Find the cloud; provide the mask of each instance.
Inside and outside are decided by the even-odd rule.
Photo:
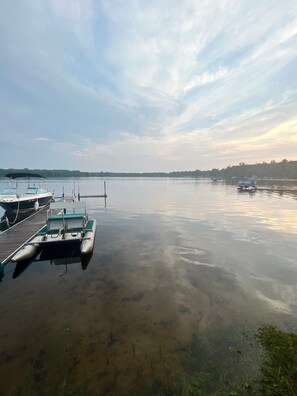
[[[200,75],[195,77],[190,81],[187,84],[185,88],[186,91],[190,90],[196,87],[202,86],[216,81],[221,79],[228,75],[228,69],[220,66],[219,70],[213,73],[207,72],[205,72]]]
[[[51,140],[49,138],[45,137],[37,137],[32,140],[34,140],[44,142],[48,142]]]
[[[278,131],[277,138],[279,155],[286,157],[285,153],[295,144],[293,127],[290,123],[294,116],[297,103],[297,82],[295,77],[297,64],[297,4],[289,0],[286,8],[278,2],[264,2],[225,0],[180,2],[167,0],[146,2],[133,0],[128,5],[120,1],[64,0],[52,0],[46,3],[40,0],[27,0],[17,5],[7,2],[1,4],[0,27],[1,74],[0,113],[1,141],[12,147],[25,162],[34,156],[23,157],[21,147],[28,139],[36,144],[41,141],[47,142],[48,158],[65,146],[64,160],[71,167],[93,168],[102,165],[111,169],[136,166],[132,170],[185,169],[220,166],[232,163],[241,152],[243,162],[251,158],[251,150],[260,157],[278,154],[276,145],[271,142],[271,131]],[[13,160],[7,151],[7,163]]]

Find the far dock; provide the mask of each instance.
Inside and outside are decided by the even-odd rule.
[[[274,187],[257,187],[258,192],[259,191],[274,192],[281,194],[287,193],[292,194],[297,194],[297,190],[295,189],[276,188]]]
[[[107,195],[106,192],[106,181],[104,181],[104,194],[102,195],[81,195],[79,191],[79,186],[78,189],[78,200],[80,201],[81,198],[105,198],[105,204],[106,202]]]

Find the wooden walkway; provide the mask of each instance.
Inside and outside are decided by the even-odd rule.
[[[46,222],[47,207],[35,213],[9,229],[1,233],[0,234],[0,263],[5,264],[9,261],[16,251],[38,231],[43,227]]]

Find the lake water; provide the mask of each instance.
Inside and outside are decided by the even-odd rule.
[[[106,208],[103,199],[87,198],[89,216],[97,219],[98,223],[94,253],[87,269],[83,270],[80,263],[74,260],[53,262],[34,262],[13,280],[14,263],[5,267],[6,273],[0,285],[0,366],[1,370],[0,395],[128,395],[157,379],[169,383],[181,372],[186,371],[190,344],[195,336],[207,341],[212,360],[221,368],[222,377],[218,381],[228,383],[247,361],[240,362],[236,351],[240,344],[242,331],[270,322],[284,329],[296,328],[297,319],[297,206],[296,195],[258,191],[254,194],[238,193],[235,186],[203,180],[185,179],[120,179],[112,178],[107,180],[107,197]],[[79,185],[81,194],[103,193],[103,179],[76,179],[75,188]],[[59,195],[64,184],[66,194],[70,194],[73,187],[73,180],[49,180],[48,187]]]

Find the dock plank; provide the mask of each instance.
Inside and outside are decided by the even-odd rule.
[[[43,208],[29,217],[4,232],[0,233],[0,262],[5,263],[14,252],[29,239],[41,228],[43,227],[46,221],[47,208]]]

